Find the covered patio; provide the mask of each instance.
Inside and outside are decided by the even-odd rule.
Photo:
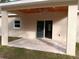
[[[61,41],[56,40],[58,41],[54,40],[44,39],[30,39],[20,38],[22,39],[15,40],[11,42],[8,43],[8,46],[15,47],[23,48],[35,50],[43,51],[47,52],[51,52],[56,53],[65,54],[66,50],[66,46],[65,42]]]
[[[6,5],[2,6],[2,4],[0,7],[3,7],[1,8],[2,20],[2,40],[1,38],[2,42],[1,41],[2,45],[5,45],[18,47],[31,49],[43,51],[52,52],[65,54],[73,56],[75,56],[75,50],[76,46],[75,48],[76,44],[76,30],[77,32],[76,26],[77,28],[76,24],[77,16],[77,12],[78,6],[75,4],[78,2],[72,2],[70,3],[66,2],[66,4],[63,4],[63,2],[59,2],[55,4],[55,1],[53,4],[53,1],[50,5],[50,2],[46,1],[41,1],[39,2],[38,3],[41,3],[39,4],[38,5],[37,2],[36,2],[33,3],[33,6],[30,5],[28,3],[28,7],[27,6],[27,4],[21,5],[17,4],[20,6],[15,6],[15,4],[12,8],[12,5],[7,5],[7,8]],[[21,9],[29,8],[29,5],[30,7],[31,8],[35,8],[40,6],[41,7],[45,7],[50,6],[48,7],[53,6],[64,6],[62,5],[68,6],[68,13],[67,28],[67,37],[65,38],[67,38],[65,43],[67,44],[62,44],[65,42],[61,41],[56,41],[52,40],[54,41],[42,39],[36,40],[28,39],[24,39],[24,38],[11,42],[8,42],[8,12],[6,11],[19,10],[23,10]],[[37,7],[36,5],[35,7],[36,3],[37,5]]]

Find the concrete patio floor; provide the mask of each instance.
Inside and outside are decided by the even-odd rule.
[[[8,46],[15,47],[23,48],[35,50],[43,51],[47,52],[51,52],[56,53],[65,54],[66,50],[66,45],[63,41],[59,41],[48,39],[28,39],[20,38],[22,39],[15,40],[11,42],[9,42]]]

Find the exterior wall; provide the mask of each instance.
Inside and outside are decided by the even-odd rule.
[[[79,42],[79,22],[78,24],[79,20],[79,15],[78,13],[77,25],[77,42]]]
[[[67,14],[65,13],[54,13],[42,12],[44,13],[31,14],[27,14],[21,15],[22,18],[21,18],[23,22],[22,21],[23,25],[22,24],[23,28],[23,29],[26,33],[20,36],[28,37],[29,38],[33,38],[31,39],[36,38],[36,31],[37,27],[36,29],[37,25],[38,24],[36,24],[38,20],[52,20],[53,22],[52,26],[53,24],[53,30],[52,28],[53,32],[53,36],[52,34],[53,39],[64,40],[66,40],[66,32],[67,24],[66,26],[67,22],[67,17],[66,19]],[[27,16],[25,17],[24,15],[25,15]],[[61,15],[60,16],[60,14],[61,14]],[[64,28],[64,29],[63,30],[63,28]],[[60,36],[59,37],[59,35],[60,35]]]
[[[52,26],[53,24],[53,30],[52,28],[53,32],[53,35],[52,36],[54,40],[59,40],[63,41],[61,40],[66,41],[66,37],[67,25],[67,13],[65,12],[50,12],[52,13],[46,12],[41,12],[43,13],[39,13],[27,14],[20,14],[20,19],[22,22],[22,28],[18,30],[14,29],[13,28],[13,21],[14,21],[16,17],[9,17],[9,22],[8,20],[9,24],[9,36],[16,36],[30,39],[35,39],[36,37],[36,33],[37,27],[36,29],[37,25],[38,24],[36,24],[38,20],[52,20],[53,22]],[[1,19],[0,21],[1,22]],[[0,25],[1,27],[1,24]]]
[[[15,17],[9,17],[8,21],[9,19],[8,23],[9,22],[8,26],[9,24],[9,36],[11,36],[18,37],[16,36],[21,37],[27,38],[26,37],[34,39],[32,38],[36,38],[36,24],[37,20],[53,20],[53,30],[52,28],[53,32],[53,39],[60,40],[66,40],[66,36],[67,26],[67,13],[57,13],[59,12],[55,13],[51,13],[45,12],[44,13],[40,13],[30,14],[20,14],[22,23],[22,28],[19,30],[15,30],[13,27],[13,21],[17,18]],[[77,19],[77,42],[79,42],[79,22],[78,24],[79,20],[78,21]],[[0,36],[1,34],[1,17],[0,19]],[[78,20],[79,19],[79,15],[78,13]]]

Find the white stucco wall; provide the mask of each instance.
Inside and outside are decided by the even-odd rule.
[[[13,27],[13,21],[17,18],[15,17],[9,17],[8,22],[9,22],[8,26],[9,24],[9,36],[13,36],[17,37],[15,36],[22,37],[26,38],[26,37],[34,39],[32,38],[36,38],[36,24],[37,20],[52,20],[53,22],[53,37],[52,35],[53,39],[62,40],[66,40],[66,35],[67,31],[66,33],[67,29],[67,13],[53,13],[43,12],[45,13],[41,13],[29,14],[21,14],[20,17],[21,15],[22,28],[19,30],[15,30]],[[79,15],[78,13],[77,26],[77,42],[79,42],[79,22],[78,24],[79,20]],[[1,34],[1,17],[0,19],[0,36]],[[60,33],[60,37],[59,35]],[[6,20],[6,19],[5,18],[5,20]]]
[[[37,27],[36,29],[37,25],[38,24],[36,24],[38,20],[52,20],[53,22],[52,26],[53,24],[53,30],[52,28],[53,32],[52,38],[53,37],[52,39],[56,40],[60,40],[63,41],[61,40],[66,41],[66,37],[67,27],[67,13],[65,12],[50,12],[52,13],[46,12],[42,12],[44,13],[40,13],[26,14],[20,14],[22,24],[22,28],[18,30],[15,30],[13,27],[13,21],[14,21],[16,17],[9,17],[8,22],[9,22],[8,26],[9,24],[9,36],[13,36],[17,37],[15,36],[20,37],[31,39],[35,39],[36,37],[36,33]],[[1,28],[1,23],[0,25]],[[0,21],[1,22],[1,18]],[[5,20],[6,20],[6,19],[5,18]]]
[[[53,37],[52,35],[53,39],[60,40],[64,40],[65,42],[66,38],[66,35],[67,31],[66,33],[67,29],[67,13],[66,12],[62,13],[55,12],[55,13],[44,12],[42,13],[28,14],[20,14],[22,24],[22,28],[19,30],[15,30],[13,27],[13,21],[17,18],[15,17],[9,17],[8,22],[9,22],[8,26],[9,24],[9,36],[13,36],[17,37],[15,36],[27,38],[32,38],[32,39],[36,38],[36,25],[37,27],[36,22],[39,20],[52,20],[53,22],[53,30],[52,28],[53,32]],[[79,42],[79,22],[78,24],[79,19],[79,15],[78,13],[77,27],[77,42]],[[0,19],[0,36],[1,34],[1,17]],[[60,33],[60,37],[59,35]]]
[[[36,28],[37,30],[36,26],[37,28],[37,24],[36,24],[38,20],[52,20],[53,22],[52,26],[53,24],[53,30],[52,28],[53,33],[53,37],[52,35],[53,39],[64,40],[66,40],[66,32],[67,24],[66,26],[67,22],[67,17],[66,19],[67,14],[65,13],[51,13],[46,12],[42,13],[30,14],[26,14],[22,15],[24,14],[21,15],[22,19],[23,26],[22,24],[23,28],[23,31],[24,29],[26,33],[20,36],[24,36],[25,34],[25,37],[32,38],[36,38]],[[60,33],[60,37],[59,35]],[[61,15],[60,16],[60,14],[61,14]],[[24,15],[25,15],[25,16],[24,17]],[[64,28],[64,29],[63,30],[63,28]]]
[[[52,28],[53,32],[53,37],[52,35],[53,39],[62,40],[66,40],[66,35],[67,31],[66,33],[67,29],[67,13],[65,12],[66,13],[61,13],[55,12],[57,13],[53,13],[43,12],[45,13],[41,13],[29,14],[20,14],[21,17],[22,27],[20,30],[15,30],[13,27],[13,21],[17,18],[15,17],[9,17],[8,22],[9,22],[8,26],[9,24],[9,36],[13,36],[17,37],[15,36],[27,38],[32,38],[32,39],[36,38],[36,22],[39,20],[52,20],[53,22],[53,30]],[[77,26],[77,42],[79,42],[79,22],[78,24],[79,20],[79,15],[78,13]],[[1,34],[1,17],[0,19],[0,36]],[[60,33],[60,37],[59,35]]]

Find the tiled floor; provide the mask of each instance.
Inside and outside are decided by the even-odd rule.
[[[30,49],[34,50],[38,50],[42,51],[51,52],[64,54],[66,50],[66,46],[64,42],[60,41],[53,40],[49,39],[27,39],[21,38],[23,39],[14,40],[16,41],[9,42],[9,46],[17,47]]]

